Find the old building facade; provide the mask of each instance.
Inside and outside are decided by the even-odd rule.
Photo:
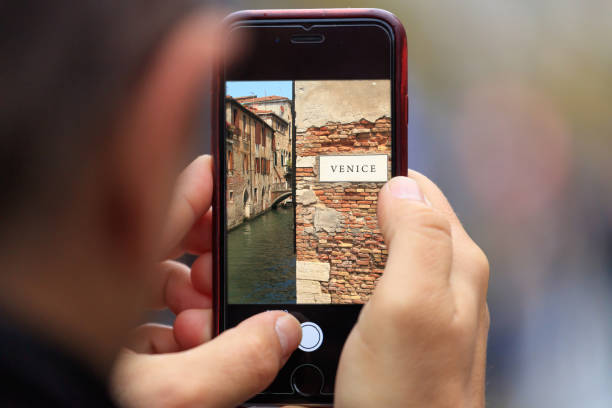
[[[390,85],[388,81],[295,81],[296,158],[296,279],[297,303],[364,303],[368,299],[384,269],[387,253],[383,238],[377,226],[376,209],[377,195],[384,182],[320,182],[320,164],[322,156],[363,155],[374,156],[387,155],[383,160],[385,181],[391,175],[391,154]]]
[[[271,207],[275,193],[281,187],[289,189],[285,176],[287,169],[279,161],[279,146],[286,146],[291,136],[291,132],[286,133],[276,130],[288,125],[286,121],[270,112],[260,112],[255,108],[251,108],[244,105],[237,99],[227,96],[225,102],[226,126],[225,143],[226,147],[227,219],[227,228],[231,229],[239,225],[245,220],[252,218],[266,211]],[[290,161],[290,155],[284,159]],[[258,113],[266,114],[269,116],[262,116]]]
[[[273,176],[277,188],[282,189],[288,189],[291,183],[290,177],[292,165],[291,161],[292,149],[292,139],[291,135],[292,131],[288,122],[274,112],[269,110],[262,110],[248,107],[268,124],[274,130],[273,153],[273,167],[274,171]]]

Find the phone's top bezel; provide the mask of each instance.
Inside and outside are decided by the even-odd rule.
[[[350,19],[314,19],[305,24],[304,21],[290,19],[278,20],[269,20],[241,21],[233,24],[228,35],[232,36],[241,31],[245,44],[240,47],[239,55],[234,55],[230,58],[233,62],[225,64],[225,81],[290,80],[311,80],[392,79],[394,69],[393,65],[394,49],[394,34],[389,24],[370,18],[352,18]],[[324,40],[311,43],[293,43],[292,38],[297,35],[320,35]]]

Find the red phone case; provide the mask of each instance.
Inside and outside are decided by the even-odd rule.
[[[407,48],[405,31],[399,19],[391,13],[380,9],[306,9],[304,10],[251,10],[236,12],[226,17],[225,21],[227,25],[246,20],[316,20],[335,19],[373,19],[382,21],[389,25],[394,34],[395,48],[395,59],[394,63],[395,85],[393,92],[395,121],[393,151],[395,158],[393,170],[393,175],[407,175],[408,104],[407,87]],[[219,335],[221,327],[221,287],[220,283],[222,248],[220,244],[224,238],[224,229],[223,220],[216,214],[221,214],[222,196],[226,192],[222,191],[224,170],[219,159],[223,153],[223,146],[220,135],[223,131],[224,121],[220,117],[221,101],[224,78],[223,66],[218,66],[214,77],[212,89],[212,149],[215,159],[213,206],[213,293],[214,336]]]

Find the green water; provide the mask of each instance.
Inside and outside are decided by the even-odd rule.
[[[228,237],[228,286],[229,304],[257,304],[266,303],[275,304],[296,303],[294,236],[294,227],[293,208],[277,208],[241,225],[229,232]]]

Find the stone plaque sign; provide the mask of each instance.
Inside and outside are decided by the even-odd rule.
[[[386,182],[388,179],[388,156],[385,154],[372,154],[370,155],[323,155],[319,156],[319,182]]]

